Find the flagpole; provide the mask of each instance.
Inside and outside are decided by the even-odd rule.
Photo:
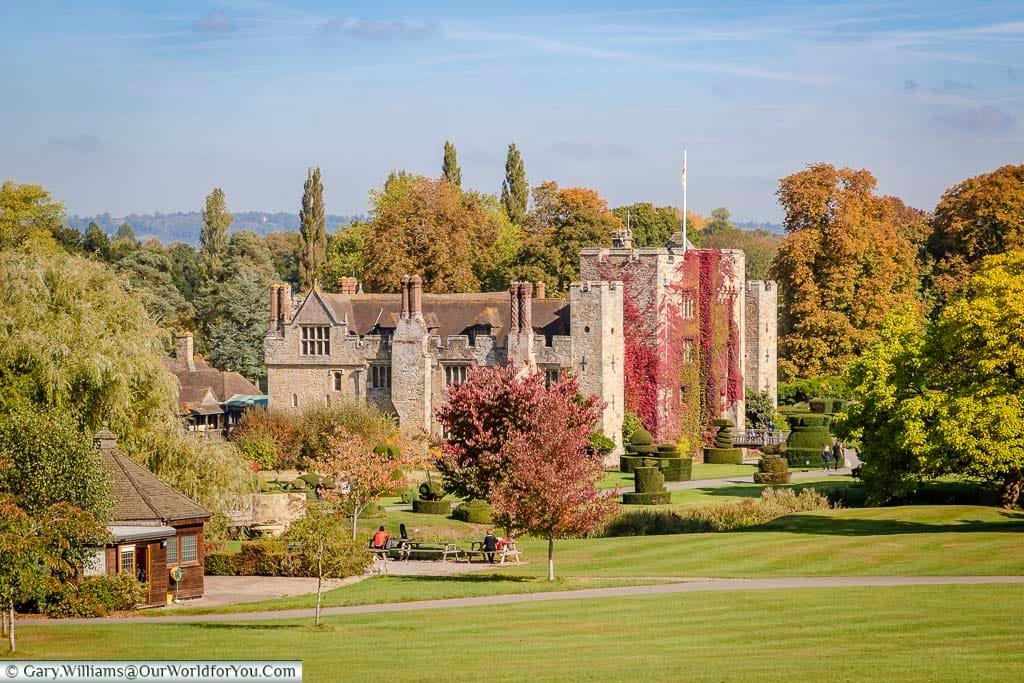
[[[682,180],[683,190],[682,225],[682,233],[683,251],[686,252],[688,243],[687,232],[687,203],[686,180],[686,162],[687,152],[684,147],[683,172]]]

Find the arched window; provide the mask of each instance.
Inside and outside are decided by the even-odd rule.
[[[297,408],[299,404],[298,398],[297,394],[293,394],[292,397],[292,406],[293,408]]]

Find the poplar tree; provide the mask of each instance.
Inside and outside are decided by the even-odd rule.
[[[457,187],[461,187],[461,179],[462,181],[461,169],[458,164],[457,157],[457,152],[455,146],[447,140],[444,144],[444,155],[442,167],[442,175],[448,182]]]
[[[308,291],[313,288],[318,270],[326,258],[327,237],[320,168],[316,168],[307,170],[307,178],[305,182],[300,215],[300,228],[301,246],[299,256],[299,291]]]
[[[524,163],[516,146],[513,142],[508,148],[505,170],[505,179],[502,186],[501,195],[501,201],[510,220],[517,225],[521,225],[525,222],[529,192],[529,188],[526,177]]]
[[[209,280],[219,280],[222,273],[223,261],[228,246],[228,230],[234,218],[228,210],[223,189],[215,188],[206,198],[205,208],[202,213],[203,221],[203,227],[200,236],[200,259],[204,275]]]

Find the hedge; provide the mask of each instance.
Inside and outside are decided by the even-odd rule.
[[[205,574],[211,576],[278,576],[301,577],[311,575],[302,568],[301,558],[294,552],[289,549],[287,541],[283,539],[262,539],[257,541],[243,542],[238,553],[215,552],[207,554],[204,561]],[[330,578],[341,578],[361,573],[372,561],[360,542],[352,540],[352,544],[359,545],[357,553],[354,548],[350,554],[352,562],[346,567],[340,567],[340,574]]]
[[[677,456],[679,452],[677,446],[673,444],[658,444],[657,449],[658,453],[673,456]]]
[[[824,467],[824,463],[821,456],[823,450],[819,448],[787,448],[783,455],[786,459],[790,467],[807,467],[819,469]]]
[[[47,596],[41,602],[41,611],[48,616],[56,618],[67,617],[102,617],[112,612],[133,610],[145,602],[146,584],[141,583],[130,573],[115,574],[84,578],[79,585],[68,583],[62,585],[58,591]]]
[[[704,448],[704,462],[710,464],[742,464],[743,458],[743,448]]]
[[[792,414],[787,417],[791,430],[803,427],[823,427],[828,428],[831,424],[832,419],[831,416],[814,413],[806,413],[804,414]]]
[[[646,456],[626,455],[620,456],[619,470],[624,473],[632,473],[636,467],[641,466],[645,460],[654,461],[662,472],[666,481],[689,481],[692,477],[692,458],[686,457],[665,457],[662,453],[655,456]]]
[[[634,469],[635,483],[635,491],[641,493],[664,492],[664,477],[657,467],[638,467]]]
[[[465,522],[477,524],[493,524],[492,509],[485,501],[473,500],[461,504],[456,507],[452,514],[452,518]]]
[[[650,445],[654,443],[653,437],[647,430],[639,429],[632,433],[630,440],[630,444],[635,446],[638,445]]]
[[[415,499],[412,505],[412,512],[417,513],[449,516],[452,512],[452,501],[441,500],[427,501],[429,500]]]
[[[847,401],[840,399],[817,398],[809,400],[808,404],[811,412],[829,414],[841,412],[846,409]]]
[[[671,501],[671,492],[665,491],[666,492],[643,493],[623,493],[623,504],[632,505],[658,505],[669,504]]]
[[[759,461],[758,466],[759,471],[753,475],[753,479],[755,483],[764,484],[786,484],[791,482],[791,474],[788,468],[788,463],[785,458],[777,456],[766,456]]]

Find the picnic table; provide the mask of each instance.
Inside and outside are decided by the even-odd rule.
[[[442,561],[447,562],[450,556],[457,560],[461,552],[456,543],[446,542],[432,542],[416,541],[408,539],[398,539],[398,545],[399,560],[407,561],[414,555],[424,556],[435,555],[440,555]]]
[[[501,564],[505,563],[506,559],[514,560],[516,564],[520,564],[520,552],[517,547],[515,541],[504,543],[500,550],[493,551],[496,561]],[[483,542],[472,542],[470,549],[461,551],[462,557],[468,562],[472,562],[474,557],[479,556],[482,561],[486,560],[488,554],[492,552],[485,550]]]

